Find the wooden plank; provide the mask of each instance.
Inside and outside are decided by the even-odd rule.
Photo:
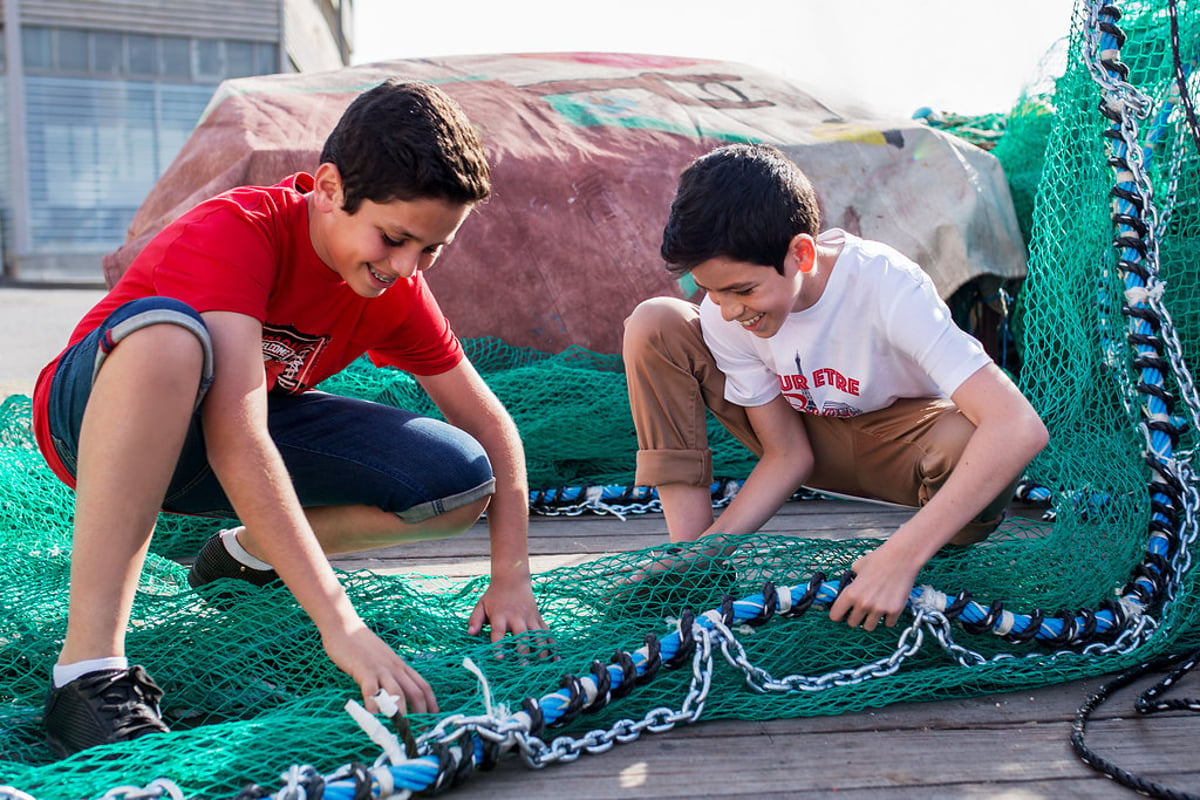
[[[1076,707],[1097,683],[1093,680],[1031,692],[1016,692],[987,698],[898,705],[883,710],[797,720],[701,722],[662,734],[646,734],[638,741],[535,773],[516,758],[506,759],[494,772],[477,775],[454,793],[461,798],[521,798],[694,797],[820,797],[836,792],[838,797],[874,798],[983,797],[1127,798],[1132,794],[1081,763],[1069,746],[1070,721]],[[1127,769],[1167,775],[1179,788],[1195,787],[1200,775],[1194,754],[1195,717],[1154,720],[1159,732],[1151,748],[1128,736],[1110,752]],[[1128,729],[1124,722],[1112,720],[1099,724]]]
[[[529,549],[534,573],[567,566],[577,566],[595,558],[667,545],[666,525],[661,513],[650,513],[619,518],[608,515],[551,516],[531,515],[529,530]],[[391,547],[333,559],[336,566],[343,569],[368,569],[390,574],[414,574],[460,578],[489,573],[489,544],[486,523],[480,522],[459,536]],[[883,538],[891,534],[911,516],[911,510],[838,500],[790,502],[762,528],[765,533],[800,536],[813,539]]]
[[[529,549],[532,556],[567,554],[608,554],[667,545],[666,525],[660,512],[621,518],[591,514],[569,517],[530,516]],[[762,529],[768,533],[801,535],[810,538],[850,538],[858,536],[886,536],[902,524],[912,512],[833,501],[816,501],[786,505],[787,513],[778,515]],[[490,552],[486,524],[482,522],[458,536],[385,548],[350,557],[339,557],[335,563],[377,564],[386,569],[392,569],[392,562],[408,564],[415,561],[486,558]]]

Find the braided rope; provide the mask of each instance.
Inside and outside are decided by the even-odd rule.
[[[1077,711],[1072,727],[1071,746],[1084,763],[1115,781],[1144,795],[1167,800],[1200,800],[1200,796],[1167,787],[1134,774],[1094,752],[1086,743],[1086,729],[1089,718],[1114,692],[1149,674],[1169,670],[1168,675],[1139,696],[1133,707],[1142,715],[1170,710],[1184,710],[1200,712],[1200,700],[1192,699],[1161,700],[1163,693],[1200,662],[1200,649],[1187,653],[1164,656],[1126,671],[1091,695]]]
[[[1178,17],[1177,0],[1168,0],[1168,5],[1173,66],[1180,99],[1185,110],[1185,117],[1189,125],[1198,153],[1200,153],[1200,122],[1197,118],[1197,114],[1187,87],[1187,73],[1181,55]]]

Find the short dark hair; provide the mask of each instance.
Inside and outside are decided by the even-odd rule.
[[[759,144],[737,144],[721,147],[695,160],[682,174],[663,235],[661,254],[671,272],[683,275],[714,256],[776,268],[781,275],[789,244],[797,234],[818,235],[821,217],[815,192],[805,173],[776,147]]]
[[[343,210],[353,215],[364,200],[380,203],[401,200],[433,198],[459,204],[473,204],[485,200],[490,194],[490,171],[481,142],[462,109],[443,91],[427,83],[389,80],[359,95],[350,103],[324,144],[319,160],[337,166],[343,185]]]

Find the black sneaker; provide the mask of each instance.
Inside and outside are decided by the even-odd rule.
[[[219,533],[213,535],[205,542],[188,574],[188,583],[194,590],[223,578],[230,578],[243,581],[259,587],[278,580],[278,575],[273,569],[261,570],[244,565],[235,559],[225,547]],[[228,595],[230,593],[222,592],[218,596]]]
[[[48,742],[55,755],[62,758],[98,745],[130,741],[149,734],[170,732],[162,720],[158,704],[164,693],[141,666],[134,666],[127,669],[101,670],[88,673],[58,688],[51,687],[45,702],[44,723]]]

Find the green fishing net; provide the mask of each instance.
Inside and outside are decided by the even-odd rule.
[[[734,626],[747,659],[773,676],[805,675],[819,690],[759,693],[748,689],[742,672],[716,668],[703,716],[757,719],[829,714],[887,704],[1041,685],[1108,672],[1200,638],[1195,570],[1195,390],[1189,373],[1200,333],[1200,143],[1188,124],[1177,72],[1191,97],[1199,93],[1200,6],[1195,2],[1121,2],[1118,20],[1083,2],[1075,13],[1064,74],[1052,86],[1022,99],[1008,116],[994,150],[1009,175],[1032,259],[1014,322],[1022,367],[1019,383],[1051,428],[1051,443],[1029,468],[1029,484],[1045,494],[1047,520],[1012,520],[980,546],[944,552],[928,563],[919,580],[945,595],[943,619],[899,659],[898,628],[866,632],[834,624],[822,613],[779,616],[754,628]],[[194,798],[230,797],[249,781],[271,786],[290,766],[304,762],[326,773],[347,762],[372,762],[380,752],[342,708],[359,691],[326,658],[314,627],[282,587],[250,588],[227,603],[211,604],[188,588],[181,564],[224,521],[162,516],[134,606],[126,647],[165,689],[164,713],[173,733],[93,750],[55,763],[41,735],[41,703],[65,628],[73,497],[48,470],[33,444],[27,397],[10,397],[0,405],[0,543],[0,781],[41,798],[96,797],[116,785],[144,785],[167,776]],[[484,710],[479,679],[462,665],[467,656],[484,672],[493,697],[512,708],[558,689],[565,674],[588,675],[591,664],[643,646],[648,632],[667,640],[684,605],[702,612],[773,585],[806,587],[815,574],[835,582],[875,540],[834,541],[755,534],[715,548],[702,542],[671,554],[692,563],[685,580],[661,580],[632,591],[626,577],[653,557],[649,551],[622,554],[535,575],[534,590],[554,636],[554,659],[537,657],[543,642],[534,635],[492,646],[465,633],[465,621],[488,580],[421,579],[361,571],[340,574],[353,601],[370,625],[429,680],[438,693],[442,714],[411,720],[420,734],[446,714]],[[635,445],[620,358],[573,349],[552,355],[513,348],[495,340],[472,340],[468,352],[521,428],[534,489],[631,484]],[[680,708],[694,676],[687,668],[662,670],[629,695],[562,728],[575,735],[661,707]],[[359,361],[321,388],[437,414],[411,377]],[[714,424],[710,429],[718,475],[740,480],[753,466],[749,454]],[[1137,147],[1128,148],[1110,133],[1118,125],[1097,110],[1107,93]],[[1099,42],[1100,21],[1117,25],[1124,37],[1117,48]],[[1101,51],[1115,49],[1120,63],[1100,64]],[[1096,75],[1121,75],[1126,76],[1104,88]],[[1177,48],[1169,32],[1172,15],[1180,29]],[[1063,633],[1045,620],[1074,620]],[[1137,188],[1132,202],[1113,187]],[[968,600],[983,611],[968,620]]]

